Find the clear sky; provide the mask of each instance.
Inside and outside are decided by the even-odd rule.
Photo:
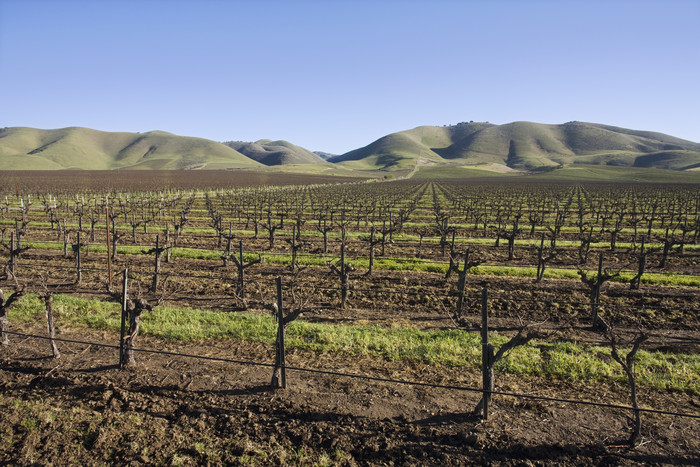
[[[522,120],[544,123],[562,123],[575,120],[657,131],[700,142],[700,0],[538,0],[449,1],[445,0],[281,0],[235,1],[213,0],[0,0],[0,125],[51,128],[82,126],[107,131],[164,131],[222,141],[231,140],[284,139],[310,149],[339,154],[365,145],[384,135],[422,125],[441,125],[473,120],[502,124]]]

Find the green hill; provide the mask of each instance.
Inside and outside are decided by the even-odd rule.
[[[268,166],[296,164],[312,164],[325,162],[322,158],[316,154],[286,141],[259,140],[253,143],[234,141],[222,143],[228,146],[254,160]]]
[[[577,122],[555,125],[521,122],[498,125],[487,123],[470,122],[449,126],[423,126],[385,136],[364,147],[327,159],[286,141],[260,140],[254,143],[234,142],[220,143],[200,138],[178,136],[161,130],[142,133],[106,132],[76,127],[48,130],[19,127],[0,129],[0,170],[20,170],[205,169],[209,170],[239,168],[277,172],[371,177],[464,178],[532,176],[546,178],[621,180],[700,180],[700,144],[654,132],[633,130],[592,123]]]
[[[381,170],[409,170],[422,165],[446,164],[477,167],[491,165],[525,171],[547,170],[575,164],[638,167],[680,170],[688,170],[700,167],[700,144],[658,133],[632,130],[593,123],[574,122],[558,125],[551,125],[526,122],[515,122],[503,125],[495,125],[487,123],[470,122],[446,127],[425,126],[388,135],[364,147],[330,159],[331,161],[348,167]]]
[[[260,167],[258,163],[231,148],[220,143],[200,138],[178,136],[163,131],[153,131],[145,133],[105,132],[85,128],[75,127],[51,130],[44,130],[20,127],[0,129],[0,164],[4,170],[48,170],[71,169],[96,170],[123,169],[211,169]]]

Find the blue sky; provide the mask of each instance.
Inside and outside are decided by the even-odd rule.
[[[553,124],[579,120],[657,131],[700,143],[700,0],[618,1],[540,0],[445,1],[391,0],[326,1],[122,0],[0,0],[0,125],[51,128],[82,126],[108,131],[163,131],[218,140],[284,139],[312,150],[342,153],[365,145],[386,134],[423,125],[441,125],[473,120],[502,124],[522,120]]]

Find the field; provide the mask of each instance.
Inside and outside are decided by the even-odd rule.
[[[1,434],[0,463],[27,464],[60,458],[79,464],[124,463],[187,465],[206,463],[334,465],[601,464],[653,463],[691,465],[698,463],[700,416],[700,264],[700,192],[697,185],[579,183],[501,179],[464,182],[439,179],[378,182],[327,177],[226,176],[201,173],[167,173],[154,187],[152,178],[131,173],[119,178],[106,173],[37,174],[0,172],[0,221],[5,298],[23,286],[24,296],[8,307],[0,375]],[[494,392],[488,418],[475,408],[482,397],[482,312],[487,311],[490,339],[496,351],[527,335],[494,366]],[[149,304],[124,341],[135,348],[133,364],[120,365],[121,291],[124,269],[128,269],[128,297]],[[285,334],[286,360],[280,365],[274,308],[281,303],[288,322]],[[54,358],[47,338],[47,296],[50,300],[60,358]],[[633,356],[634,398],[616,353]],[[284,366],[287,388],[271,388],[270,380]],[[642,417],[640,434],[630,441],[636,413]],[[641,344],[638,354],[630,350],[635,339]]]

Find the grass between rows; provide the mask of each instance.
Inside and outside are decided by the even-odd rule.
[[[475,230],[473,222],[467,223],[450,223],[450,227],[466,232],[474,232],[493,231],[494,227],[490,223],[488,228],[484,229],[481,224]],[[208,226],[183,227],[182,234],[202,234],[215,235],[215,230]],[[372,226],[380,228],[383,224],[380,221],[360,226],[367,232],[354,231],[345,233],[347,237],[354,238],[365,236]],[[403,228],[422,229],[435,229],[435,223],[431,221],[425,222],[414,222],[408,221],[403,224]],[[639,238],[648,234],[659,236],[663,236],[666,228],[656,227],[649,232],[646,228],[638,228],[637,233]],[[539,234],[549,232],[545,225],[537,225],[535,229],[535,238],[522,240],[526,244],[539,242]],[[394,234],[394,238],[409,241],[419,241],[419,235]],[[132,226],[127,223],[117,223],[116,227],[118,231],[128,233],[132,232]],[[211,217],[207,216],[196,217],[190,216],[189,221],[207,224],[211,221]],[[50,227],[51,223],[47,220],[32,220],[30,225],[38,227]],[[252,236],[255,232],[251,229],[234,229],[230,232],[240,235]],[[579,228],[575,226],[562,226],[559,230],[563,233],[579,232]],[[310,231],[302,231],[302,237],[322,237],[321,233]],[[625,235],[634,235],[634,228],[622,228],[619,233]],[[14,219],[0,219],[0,225],[15,225]],[[429,236],[424,237],[423,242],[439,242],[439,237]],[[150,231],[163,231],[163,225],[151,224]],[[79,226],[78,222],[67,222],[66,226],[72,230]],[[329,232],[329,238],[340,238],[340,232]],[[104,231],[104,221],[96,225],[96,231]],[[456,242],[467,243],[471,238],[456,238]],[[623,242],[616,245],[621,248],[632,244]],[[609,247],[610,242],[599,242]],[[137,229],[139,233],[144,230],[141,226]],[[491,242],[495,239],[483,239]],[[529,232],[529,224],[525,230]],[[196,212],[199,210],[193,210],[189,212]],[[206,209],[200,211],[206,213]],[[261,229],[263,236],[265,231]]]
[[[481,368],[481,343],[479,334],[456,329],[446,330],[419,330],[412,328],[313,323],[296,320],[287,327],[286,347],[318,352],[332,352],[349,356],[367,356],[396,361],[417,361],[429,364],[456,367]],[[495,367],[498,372],[520,375],[532,375],[574,381],[622,382],[626,380],[618,364],[610,360],[610,348],[598,346],[588,346],[566,341],[532,341],[527,345],[516,348]],[[276,333],[275,319],[267,314],[245,313],[230,313],[170,306],[159,306],[152,312],[142,316],[142,334],[181,341],[195,341],[205,339],[230,339],[274,344]],[[639,385],[656,389],[677,391],[700,396],[700,355],[642,351],[638,353],[637,373]],[[120,326],[119,304],[56,294],[54,302],[57,326],[82,327],[118,331]],[[30,322],[44,318],[44,305],[36,295],[29,294],[9,312],[10,322]],[[492,342],[497,348],[509,338],[493,333]]]
[[[455,239],[455,245],[492,245],[496,242],[494,238],[460,237]],[[183,229],[183,234],[203,234],[214,236],[216,231],[210,227],[191,227]],[[532,238],[516,239],[514,244],[519,247],[538,247],[541,239],[537,236]],[[396,241],[407,242],[420,242],[420,236],[401,233],[395,233],[392,238]],[[369,240],[369,234],[364,232],[346,232],[346,238],[357,240]],[[580,245],[580,241],[564,240],[559,239],[557,243],[559,247],[570,248],[576,248]],[[255,235],[254,230],[234,229],[230,233],[240,236],[251,238]],[[591,242],[591,249],[610,249],[610,241]],[[616,242],[616,248],[620,250],[631,250],[635,245],[631,242]],[[440,242],[440,236],[427,236],[422,239],[424,244],[436,244]],[[322,238],[322,233],[302,231],[301,236],[305,238]],[[664,245],[659,242],[649,242],[645,244],[648,249],[660,249]],[[683,247],[689,252],[700,251],[700,245],[688,244]],[[131,233],[131,227],[125,224],[117,227],[120,232]],[[339,239],[341,235],[339,232],[330,232],[327,236],[331,239]],[[32,225],[48,227],[51,223],[45,222],[33,222]],[[575,228],[570,228],[562,227],[562,232],[578,230]],[[405,226],[413,225],[417,227],[423,224],[406,223]],[[153,226],[152,231],[162,231],[159,227]],[[265,231],[261,229],[260,237],[265,238]],[[78,226],[77,222],[75,225],[67,224],[70,229]],[[15,224],[0,220],[0,224]],[[679,246],[674,246],[673,250],[677,250]],[[664,230],[658,229],[661,235]],[[623,233],[628,233],[623,228]],[[277,234],[282,238],[282,234]]]
[[[380,257],[375,259],[374,265],[375,269],[403,271],[428,272],[446,274],[449,263],[413,258]],[[473,275],[519,277],[532,278],[536,277],[537,267],[519,266],[499,266],[485,265],[471,268],[469,273]],[[683,274],[645,273],[641,279],[642,283],[654,285],[700,287],[700,276]],[[171,253],[174,258],[213,260],[220,260],[221,252],[217,250],[210,250],[191,248],[172,248]],[[332,255],[312,255],[298,254],[298,260],[302,265],[317,266],[326,266],[326,261],[337,261],[339,257]],[[576,269],[557,268],[549,268],[545,270],[544,277],[552,279],[580,279]],[[260,254],[268,264],[290,265],[293,257],[289,254],[264,253]],[[63,248],[62,242],[28,242],[29,246],[34,249],[59,250]],[[133,255],[142,254],[143,246],[118,246],[117,253]],[[369,269],[369,258],[357,257],[349,260],[356,268]],[[620,275],[612,279],[613,282],[628,283],[636,274],[630,271],[623,271]],[[105,245],[90,245],[90,252],[105,254],[107,250]],[[248,262],[257,258],[257,254],[249,253],[244,253],[244,261]]]

